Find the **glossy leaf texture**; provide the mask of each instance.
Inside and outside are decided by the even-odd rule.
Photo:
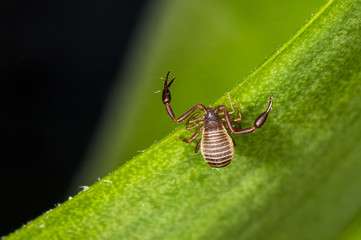
[[[218,170],[207,166],[201,155],[193,153],[194,145],[188,145],[178,139],[178,134],[189,137],[193,133],[178,129],[83,192],[51,211],[29,223],[5,239],[201,239],[332,239],[338,237],[357,214],[361,206],[361,108],[361,2],[357,0],[335,1],[329,2],[298,32],[269,59],[230,92],[232,99],[239,99],[242,107],[243,127],[251,126],[255,118],[266,108],[270,94],[274,95],[274,104],[267,121],[263,127],[252,134],[234,137],[237,144],[235,158],[229,166]],[[225,95],[215,105],[228,103]]]

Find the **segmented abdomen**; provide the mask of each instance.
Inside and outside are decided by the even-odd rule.
[[[202,135],[201,150],[203,156],[205,160],[211,167],[216,168],[220,168],[229,165],[234,156],[234,148],[232,139],[224,128],[219,130],[204,130]]]

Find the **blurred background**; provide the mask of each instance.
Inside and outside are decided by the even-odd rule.
[[[269,0],[245,1],[160,1],[142,0],[124,1],[75,1],[61,2],[33,1],[14,1],[1,5],[1,40],[1,137],[1,209],[0,236],[5,235],[50,209],[81,190],[79,186],[90,185],[162,138],[177,126],[165,112],[161,99],[162,78],[170,69],[177,78],[172,90],[172,105],[177,116],[184,112],[197,103],[212,104],[249,74],[279,47],[324,4],[324,0],[273,1]]]
[[[1,4],[1,31],[1,106],[2,118],[1,131],[2,140],[1,163],[1,212],[0,235],[4,235],[12,231],[51,208],[56,204],[65,200],[68,189],[74,175],[78,170],[93,136],[118,69],[131,42],[131,38],[145,4],[146,0],[112,1],[76,1],[7,1]]]

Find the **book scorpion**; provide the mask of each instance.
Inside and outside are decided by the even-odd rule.
[[[220,105],[213,109],[211,105],[207,108],[202,104],[197,104],[178,118],[176,118],[170,105],[171,99],[171,95],[169,89],[175,78],[174,78],[168,83],[170,71],[169,71],[166,76],[164,83],[164,87],[162,96],[162,100],[165,106],[167,112],[174,122],[180,123],[190,116],[186,123],[186,129],[189,130],[201,127],[188,140],[178,136],[181,140],[187,143],[192,143],[202,132],[202,136],[196,145],[195,152],[197,153],[200,147],[204,159],[208,165],[214,168],[221,168],[230,164],[234,156],[234,149],[235,143],[233,139],[227,132],[226,127],[232,134],[248,134],[254,132],[256,129],[261,128],[266,121],[273,102],[273,96],[270,94],[270,100],[266,111],[259,115],[255,121],[254,126],[243,129],[234,127],[232,123],[240,123],[242,119],[239,102],[238,103],[238,116],[234,118],[229,117],[236,112],[234,108],[229,93],[228,96],[232,111],[228,111],[225,105]],[[199,116],[199,112],[193,113],[198,109],[203,111],[204,115]]]

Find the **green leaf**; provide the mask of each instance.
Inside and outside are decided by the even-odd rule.
[[[349,240],[360,239],[361,237],[361,227],[360,229],[361,223],[361,214],[360,210],[353,220],[352,221],[347,227],[341,234],[337,239],[340,240]]]
[[[274,94],[274,104],[266,124],[253,134],[234,137],[237,144],[235,157],[230,166],[218,170],[208,167],[200,154],[193,154],[193,146],[179,141],[178,135],[191,136],[190,132],[178,129],[85,191],[24,226],[6,239],[212,239],[330,239],[338,237],[361,208],[361,151],[359,147],[361,136],[361,2],[357,0],[335,0],[327,3],[303,28],[260,67],[231,91],[232,100],[239,99],[242,107],[243,127],[251,126],[254,120],[267,106],[269,94]],[[228,104],[225,96],[214,104]],[[173,97],[174,102],[182,100]]]
[[[228,1],[211,0],[203,1],[181,0],[163,1],[151,1],[148,12],[144,14],[143,20],[128,57],[122,64],[117,84],[115,85],[93,144],[89,149],[80,173],[72,185],[77,190],[79,185],[90,185],[100,176],[104,176],[119,166],[169,133],[177,124],[170,122],[160,101],[161,78],[169,69],[177,78],[172,93],[175,100],[171,103],[178,113],[185,112],[198,101],[207,105],[212,103],[231,89],[242,79],[246,77],[291,35],[305,23],[307,18],[324,4],[325,0],[300,0],[296,1],[278,0],[276,5],[273,1],[226,0]]]

